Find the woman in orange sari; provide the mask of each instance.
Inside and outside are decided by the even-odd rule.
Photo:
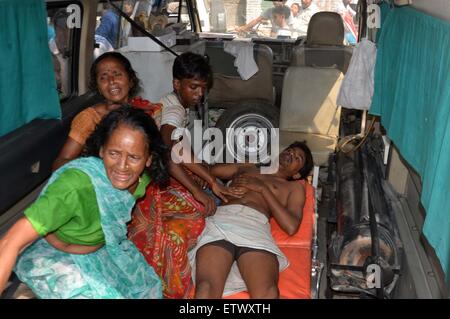
[[[67,139],[58,156],[53,163],[53,170],[55,170],[67,162],[80,156],[83,150],[86,141],[102,118],[110,112],[124,104],[129,104],[135,107],[143,109],[148,114],[152,116],[159,128],[161,113],[161,104],[153,104],[136,96],[140,88],[140,82],[128,59],[120,53],[116,52],[106,52],[95,60],[90,69],[90,73],[89,88],[104,98],[102,102],[87,108],[75,116],[71,124],[71,128]]]

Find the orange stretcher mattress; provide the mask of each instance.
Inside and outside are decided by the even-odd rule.
[[[286,256],[290,263],[289,267],[280,273],[279,282],[280,298],[293,299],[310,299],[311,283],[311,253],[313,229],[314,205],[314,188],[308,183],[302,181],[305,187],[306,193],[306,199],[303,214],[302,221],[298,231],[295,235],[289,236],[284,232],[272,217],[271,222],[272,234],[277,244]],[[250,295],[246,292],[241,292],[226,297],[226,299],[248,299]]]

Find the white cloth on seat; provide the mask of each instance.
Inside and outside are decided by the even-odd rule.
[[[206,218],[206,223],[205,228],[198,239],[198,243],[189,253],[189,258],[192,269],[192,277],[195,282],[196,251],[202,246],[209,243],[220,240],[225,240],[237,246],[264,250],[272,253],[277,256],[279,264],[279,270],[281,271],[288,267],[289,263],[286,257],[277,246],[271,234],[270,224],[266,216],[258,211],[247,206],[234,204],[230,205],[219,206],[214,215]],[[235,260],[227,278],[223,295],[225,296],[246,290],[246,286],[240,274]]]
[[[224,41],[224,51],[236,57],[235,58],[234,66],[236,66],[239,74],[243,80],[247,80],[257,73],[259,69],[255,61],[253,51],[253,43],[246,41],[235,40],[231,41]]]
[[[355,47],[347,72],[343,80],[337,99],[337,104],[346,108],[362,110],[369,110],[371,105],[374,88],[374,73],[377,51],[376,45],[365,37]]]

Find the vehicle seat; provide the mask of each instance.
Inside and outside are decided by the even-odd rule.
[[[274,97],[272,79],[272,72],[273,54],[271,48],[266,45],[260,44],[254,44],[254,55],[259,71],[248,80],[241,79],[234,64],[235,58],[234,56],[224,51],[222,41],[208,41],[206,45],[206,54],[208,55],[213,73],[213,85],[208,94],[208,101],[213,107],[221,102],[236,102],[244,100],[261,100],[273,105]]]
[[[341,17],[337,14],[330,12],[320,12],[313,16],[308,28],[307,43],[305,47],[297,51],[304,58],[303,62],[298,56],[293,59],[293,63],[287,70],[284,77],[280,115],[280,151],[293,142],[306,140],[307,144],[312,152],[315,166],[327,166],[329,154],[334,152],[339,134],[339,129],[341,109],[336,103],[337,96],[343,79],[342,65],[338,67],[338,58],[347,54],[346,47],[337,45],[343,43],[344,31]],[[332,46],[334,50],[327,50]]]
[[[349,65],[353,50],[353,46],[347,46],[343,44],[344,38],[344,27],[342,19],[340,15],[334,12],[317,12],[311,19],[308,27],[307,38],[305,43],[294,48],[291,60],[291,66],[313,66],[328,67],[334,65],[345,74]]]

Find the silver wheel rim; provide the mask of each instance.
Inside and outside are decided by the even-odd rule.
[[[246,157],[251,160],[255,159],[259,162],[266,163],[270,158],[270,139],[271,129],[274,127],[270,120],[263,116],[255,113],[247,113],[236,118],[230,125],[226,132],[226,144],[227,150],[232,157],[239,162],[245,161]]]

